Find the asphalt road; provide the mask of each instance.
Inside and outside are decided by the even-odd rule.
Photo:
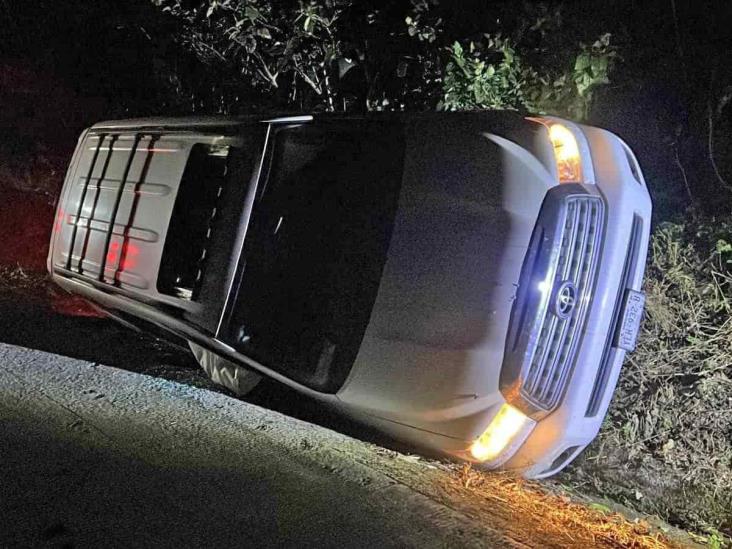
[[[504,546],[511,542],[500,533],[407,487],[365,463],[377,448],[339,434],[213,392],[95,364],[2,344],[0,348],[0,525],[0,544],[4,547],[67,546],[272,547],[288,545],[322,547],[435,547]]]
[[[398,452],[399,447],[280,386],[266,384],[244,402],[211,385],[185,349],[169,345],[146,334],[135,334],[104,319],[59,316],[36,302],[0,299],[0,354],[0,548],[9,547],[515,547],[662,547],[617,516],[608,518],[556,495],[523,486],[512,479],[470,471],[465,476],[459,465],[433,461]]]

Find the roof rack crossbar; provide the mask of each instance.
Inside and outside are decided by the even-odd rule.
[[[113,233],[120,204],[123,196],[130,170],[132,164],[140,141],[143,135],[142,133],[136,133],[134,138],[123,174],[119,186],[111,214],[106,234],[105,244],[102,250],[103,254],[101,259],[99,277],[100,282],[104,282],[106,266]]]
[[[77,234],[82,212],[89,186],[93,173],[101,148],[103,142],[106,138],[106,133],[100,133],[98,139],[99,139],[85,179],[83,188],[80,196],[71,236],[69,249],[66,264],[66,269],[70,270],[76,241]],[[81,258],[78,267],[81,270]],[[87,226],[87,231],[90,229]]]

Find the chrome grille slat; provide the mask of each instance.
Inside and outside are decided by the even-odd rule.
[[[601,245],[602,228],[604,224],[604,209],[602,201],[599,197],[589,195],[569,196],[565,203],[564,214],[558,222],[562,235],[557,241],[560,248],[557,254],[550,297],[547,306],[540,314],[543,315],[535,344],[525,363],[521,377],[522,381],[520,391],[523,397],[541,409],[550,410],[555,407],[564,390],[572,368],[578,343],[581,338],[586,314],[593,291],[596,267]],[[562,318],[551,309],[559,286],[569,281],[575,289],[576,304],[567,317]]]
[[[572,203],[572,225],[568,227],[565,223],[565,232],[569,232],[569,243],[563,251],[562,255],[565,259],[564,264],[560,265],[560,269],[562,272],[563,279],[566,279],[569,273],[569,269],[571,268],[571,262],[566,259],[570,252],[570,251],[574,249],[577,236],[577,232],[579,221],[580,212],[576,205]]]
[[[580,212],[581,224],[578,228],[578,232],[580,233],[580,244],[575,248],[577,252],[573,256],[572,266],[568,278],[575,280],[579,280],[581,267],[585,259],[585,248],[587,241],[589,225],[589,209],[584,205],[580,207]]]
[[[543,362],[549,349],[547,344],[548,338],[548,334],[553,333],[557,321],[556,317],[549,317],[548,321],[545,319],[534,356],[540,356],[539,361]],[[532,393],[542,386],[540,384],[541,379],[540,378],[545,372],[540,368],[531,368],[529,371],[531,383],[526,385]]]

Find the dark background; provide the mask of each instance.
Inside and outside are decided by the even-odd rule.
[[[181,23],[147,0],[112,1],[40,0],[33,2],[0,2],[0,145],[11,159],[21,153],[68,155],[81,128],[101,119],[159,114],[234,112],[293,109],[279,97],[258,93],[229,66],[205,64],[177,41]],[[600,88],[588,121],[615,131],[637,152],[661,212],[677,213],[692,204],[717,211],[728,211],[732,193],[725,189],[714,174],[708,158],[708,109],[717,107],[721,97],[732,92],[732,13],[729,2],[694,2],[689,0],[601,1],[546,3],[562,7],[562,32],[550,38],[558,54],[580,41],[590,42],[602,33],[610,32],[622,58],[611,75],[611,85]],[[437,7],[446,25],[441,40],[447,44],[483,32],[510,32],[524,23],[525,12],[514,2],[441,2]],[[715,121],[713,146],[720,173],[727,179],[732,179],[729,136],[732,107],[725,106]],[[409,2],[391,2],[385,10],[395,24],[402,24]],[[363,14],[380,3],[363,2]]]
[[[587,122],[610,129],[627,141],[639,158],[654,201],[654,229],[646,274],[647,314],[638,349],[626,364],[600,438],[559,481],[661,516],[674,523],[703,532],[710,526],[732,533],[732,448],[730,324],[732,275],[732,3],[726,1],[656,0],[529,2],[419,0],[392,2],[362,1],[351,6],[343,28],[354,47],[366,46],[371,57],[362,70],[378,67],[384,75],[383,88],[402,99],[406,110],[435,109],[442,87],[423,77],[444,68],[448,47],[457,40],[464,44],[485,33],[513,36],[529,28],[539,15],[561,9],[561,25],[541,38],[546,55],[529,63],[568,66],[580,43],[591,44],[601,35],[610,32],[619,57],[608,84],[597,88]],[[50,317],[12,295],[3,301],[3,287],[18,288],[44,301],[45,263],[56,197],[81,129],[104,119],[157,115],[306,111],[322,109],[322,101],[289,101],[286,93],[263,89],[230,60],[213,60],[186,43],[186,21],[160,8],[178,0],[0,0],[0,303],[4,340],[114,364],[172,378],[193,362],[185,353],[156,349],[154,342],[135,340],[97,319],[60,319],[55,330],[42,326]],[[428,45],[409,35],[405,18],[414,14],[416,5],[429,5],[430,21],[441,20],[442,32]],[[337,84],[356,99],[347,108],[363,111],[366,79],[358,68]],[[96,313],[50,288],[54,309],[75,315]],[[276,390],[286,413],[304,413],[297,400]],[[302,5],[296,0],[275,0],[269,3],[291,11]],[[398,77],[400,61],[410,59],[408,78]],[[94,346],[86,334],[100,334]],[[365,23],[378,11],[377,24]],[[429,59],[444,65],[426,68]],[[346,0],[311,0],[322,4]],[[188,7],[204,3],[182,0]]]

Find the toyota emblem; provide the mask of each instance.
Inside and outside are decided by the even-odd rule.
[[[578,298],[575,284],[570,280],[566,280],[560,284],[555,294],[554,303],[554,312],[557,317],[564,320],[570,317],[577,303]]]

